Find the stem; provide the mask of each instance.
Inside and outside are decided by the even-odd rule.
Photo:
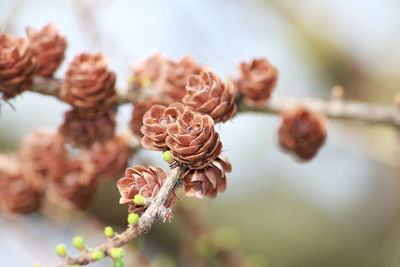
[[[312,110],[323,114],[330,119],[339,119],[352,120],[385,125],[400,127],[400,108],[393,104],[377,104],[353,100],[335,99],[328,99],[328,100],[313,98],[300,98],[277,96],[273,96],[267,103],[259,107],[255,107],[247,105],[242,101],[238,102],[240,112],[259,112],[264,113],[279,114],[284,111],[299,106],[303,106]],[[31,91],[47,95],[51,95],[59,97],[59,91],[62,80],[54,78],[35,77],[33,87]],[[118,95],[118,103],[120,104],[132,102],[138,96],[129,91]]]
[[[146,210],[142,215],[137,225],[128,227],[124,232],[93,249],[104,252],[104,254],[110,256],[108,252],[110,249],[120,247],[130,242],[137,237],[148,232],[152,226],[155,219],[164,209],[164,204],[168,197],[173,191],[175,186],[180,178],[184,168],[177,166],[179,167],[171,168],[165,181],[159,192]],[[59,267],[64,267],[72,265],[86,265],[94,261],[91,257],[91,251],[85,251],[76,258],[66,257],[64,262],[57,265]]]

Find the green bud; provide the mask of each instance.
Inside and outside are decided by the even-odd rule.
[[[96,251],[92,252],[91,257],[94,260],[100,260],[104,258],[105,256],[104,252],[99,250],[94,250]]]
[[[104,228],[104,235],[107,237],[112,237],[114,234],[113,228],[109,226],[108,226]]]
[[[43,266],[39,263],[37,263],[32,266],[34,267],[41,267]]]
[[[116,260],[115,259],[113,266],[114,267],[124,267],[124,264],[122,260],[120,259]]]
[[[169,150],[165,151],[163,153],[163,158],[166,162],[171,163],[172,163],[173,159]]]
[[[85,245],[84,239],[80,236],[77,236],[72,239],[72,243],[75,248],[79,250],[83,250]]]
[[[146,201],[144,197],[139,194],[137,194],[134,196],[133,203],[136,205],[140,206],[145,205],[145,203]]]
[[[110,253],[111,257],[115,260],[121,259],[123,258],[125,254],[122,248],[114,248],[112,249],[111,249]]]
[[[141,80],[141,86],[145,88],[150,86],[151,82],[151,80],[149,78],[145,77]]]
[[[128,215],[128,219],[127,219],[129,224],[132,225],[136,225],[139,221],[139,215],[135,213],[131,213]]]
[[[64,244],[60,244],[56,246],[55,251],[56,254],[61,257],[65,257],[66,255],[66,245]]]

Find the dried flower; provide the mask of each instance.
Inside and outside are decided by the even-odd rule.
[[[26,38],[15,38],[8,34],[0,33],[0,92],[2,92],[2,98],[7,99],[12,98],[31,87],[33,81],[33,77],[35,69],[35,60],[30,49]]]
[[[29,39],[30,44],[29,45],[36,60],[37,65],[36,70],[36,74],[44,76],[52,76],[59,66],[64,58],[64,54],[66,49],[67,44],[65,38],[61,36],[56,28],[53,24],[48,24],[38,31],[32,28],[27,27],[26,31]]]
[[[147,99],[147,100],[139,102],[135,102],[133,107],[131,120],[129,125],[133,133],[139,136],[143,136],[140,130],[143,124],[143,117],[146,112],[154,105],[158,104],[162,105],[163,104],[161,101],[157,101],[153,99]]]
[[[105,109],[116,103],[117,94],[116,96],[115,86],[116,76],[114,72],[108,71],[108,65],[104,57],[100,54],[95,54],[93,55],[84,53],[74,58],[74,59],[70,64],[65,76],[65,79],[61,88],[60,97],[66,102],[77,108]]]
[[[190,170],[186,171],[183,175],[183,184],[186,196],[193,196],[198,198],[202,198],[206,196],[210,198],[215,198],[218,192],[223,192],[226,188],[226,172],[231,172],[232,167],[228,160],[222,155],[219,155],[209,166],[203,169]]]
[[[145,198],[154,198],[158,193],[166,178],[166,174],[161,168],[155,167],[150,166],[147,168],[140,166],[134,166],[126,169],[125,173],[125,177],[121,178],[117,183],[118,189],[121,195],[120,204],[129,204],[129,212],[141,213],[145,211],[146,207],[142,205],[136,205],[133,200],[136,195],[140,195]],[[172,194],[167,200],[165,205],[168,209],[175,201],[176,195]]]
[[[326,131],[325,118],[320,114],[310,111],[303,107],[301,107],[287,111],[282,114],[283,119],[279,131],[279,142],[282,148],[295,153],[300,158],[304,160],[308,160],[314,157],[320,148],[324,144],[326,137]]]
[[[37,189],[42,189],[47,181],[59,179],[61,177],[65,174],[67,168],[68,154],[64,144],[64,139],[59,133],[49,130],[39,130],[29,135],[22,141],[19,153],[19,157],[21,162],[22,172],[28,181]]]
[[[244,97],[244,101],[250,105],[256,106],[264,104],[267,101],[276,85],[278,78],[278,72],[276,68],[272,65],[264,58],[253,59],[250,63],[241,62],[239,66],[239,78],[236,82],[237,89]]]
[[[104,181],[113,179],[123,171],[126,167],[128,160],[129,149],[125,138],[121,136],[116,136],[103,143],[96,143],[89,148],[83,149],[79,157],[83,162],[90,165],[94,169],[96,178]]]
[[[166,139],[166,144],[170,149],[172,157],[179,162],[185,164],[191,169],[201,169],[207,167],[220,153],[222,149],[222,144],[220,141],[218,133],[214,130],[214,121],[210,116],[190,111],[185,111],[182,115],[178,117],[176,121],[168,125],[167,130],[168,135]]]
[[[21,165],[17,158],[12,156],[11,157],[1,156],[0,159],[0,202],[2,207],[9,212],[26,214],[35,211],[40,207],[41,193],[27,180],[26,180],[21,171]]]
[[[94,170],[89,166],[83,162],[79,160],[73,160],[69,162],[69,167],[68,171],[65,176],[58,180],[52,181],[51,185],[52,189],[52,192],[58,199],[67,200],[74,206],[77,208],[83,208],[87,206],[90,202],[96,190],[97,186],[97,182]]]
[[[196,75],[200,74],[202,70],[206,70],[204,67],[197,64],[192,57],[186,56],[179,61],[165,60],[163,63],[159,79],[157,81],[156,86],[161,89],[163,95],[168,98],[168,103],[179,102],[183,100],[181,99],[185,96],[186,92],[185,88],[187,80],[191,75]]]
[[[186,87],[186,94],[183,99],[183,103],[190,109],[194,111],[209,115],[213,118],[215,122],[224,122],[232,118],[236,111],[234,88],[233,84],[230,82],[223,83],[220,78],[211,72],[203,72],[199,75],[189,76]]]
[[[65,141],[75,146],[80,146],[89,147],[98,142],[102,143],[108,140],[114,136],[116,124],[115,117],[115,112],[112,108],[108,110],[92,112],[88,110],[72,110],[65,113],[64,117],[64,121],[60,128],[60,133],[65,137]]]
[[[167,107],[160,105],[154,105],[147,111],[143,117],[143,126],[141,127],[141,131],[143,135],[142,140],[142,144],[144,148],[152,150],[157,150],[161,151],[167,149],[167,144],[166,146],[165,140],[167,136],[166,127],[171,123],[175,121],[179,115],[183,113],[184,109],[183,104],[179,103],[174,103]]]

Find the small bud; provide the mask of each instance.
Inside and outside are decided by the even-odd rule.
[[[114,234],[113,228],[109,226],[108,226],[104,228],[104,235],[107,237],[112,237]]]
[[[37,263],[32,266],[34,267],[41,267],[43,266],[39,263]]]
[[[151,80],[149,78],[145,77],[141,80],[141,85],[142,87],[146,87],[150,86],[151,82]]]
[[[136,225],[138,223],[139,219],[139,215],[135,213],[130,213],[128,216],[128,223],[131,225]]]
[[[169,150],[165,151],[163,153],[163,158],[166,162],[171,163],[172,163],[173,159]]]
[[[56,254],[61,257],[65,257],[66,255],[66,245],[64,244],[60,244],[56,246],[55,251]]]
[[[84,239],[80,236],[77,236],[73,238],[72,241],[73,246],[78,250],[83,250],[85,245]]]
[[[125,254],[122,248],[114,248],[112,249],[111,249],[110,253],[111,257],[115,260],[118,260],[123,258]]]
[[[140,206],[145,205],[145,203],[146,201],[144,197],[139,194],[137,194],[134,196],[133,203],[136,205]]]
[[[233,77],[231,76],[227,76],[226,79],[228,82],[232,82],[233,81]]]
[[[120,259],[116,260],[115,259],[113,266],[114,267],[124,267],[124,264],[122,260]]]
[[[94,250],[96,251],[92,252],[91,257],[94,260],[100,260],[104,258],[105,256],[104,252],[99,250]]]
[[[128,83],[132,84],[133,83],[136,81],[136,77],[134,76],[130,76],[128,79]]]

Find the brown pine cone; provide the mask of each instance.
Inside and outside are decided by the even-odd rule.
[[[206,167],[220,154],[222,147],[218,133],[214,130],[214,121],[210,116],[191,111],[185,111],[182,115],[178,117],[176,121],[168,125],[167,130],[168,135],[166,139],[166,145],[170,148],[172,157],[177,161],[186,165],[191,169],[202,169]]]
[[[36,70],[36,75],[48,76],[52,76],[59,66],[64,58],[64,54],[66,49],[67,44],[65,38],[61,36],[55,26],[51,24],[48,24],[39,31],[29,27],[28,26],[26,30],[30,43],[29,45],[36,60],[37,65]]]
[[[134,166],[126,169],[125,173],[125,177],[122,178],[117,182],[117,186],[121,196],[120,200],[120,204],[129,204],[129,212],[141,213],[145,211],[145,205],[137,205],[133,202],[135,195],[140,195],[145,198],[153,198],[157,195],[167,176],[161,168],[149,166],[148,168],[141,166]],[[165,204],[166,209],[170,207],[174,204],[176,198],[175,194],[171,194]]]
[[[36,189],[42,189],[47,181],[58,179],[64,175],[67,168],[68,153],[64,145],[64,140],[62,136],[56,132],[47,130],[39,130],[29,135],[22,141],[19,153],[19,157],[21,162],[22,172],[26,178]]]
[[[300,107],[295,109],[284,112],[282,115],[283,120],[279,130],[279,142],[282,148],[295,153],[300,158],[304,160],[309,160],[314,157],[320,148],[324,144],[326,137],[326,124],[324,116],[310,111],[303,107]]]
[[[143,83],[149,82],[152,83],[159,79],[161,71],[161,67],[167,59],[166,57],[158,53],[157,53],[138,63],[132,66],[132,70],[134,77],[134,85],[137,87],[141,87]]]
[[[223,83],[218,76],[211,72],[203,72],[199,75],[189,76],[186,87],[186,94],[183,99],[183,103],[190,109],[194,111],[209,115],[213,118],[215,122],[224,122],[232,118],[236,111],[235,97],[234,90],[234,86],[231,82]]]
[[[66,142],[71,144],[74,146],[80,146],[89,147],[98,142],[104,142],[113,137],[115,133],[116,122],[115,119],[115,111],[111,109],[104,111],[98,111],[94,112],[87,110],[73,110],[69,111],[64,114],[64,121],[60,128],[60,132],[65,138]]]
[[[147,100],[139,102],[135,102],[133,106],[132,115],[131,120],[129,125],[133,133],[139,136],[143,136],[140,130],[143,124],[143,117],[146,112],[154,105],[159,104],[159,105],[163,105],[162,101],[158,101],[153,99],[147,99]]]
[[[223,192],[226,188],[226,172],[231,172],[232,167],[228,160],[221,154],[207,167],[203,169],[193,170],[189,170],[184,173],[183,178],[183,184],[186,196],[193,196],[201,199],[206,196],[210,198],[215,198],[218,192]]]
[[[197,64],[192,57],[186,56],[179,61],[165,60],[162,66],[160,76],[155,86],[161,89],[162,94],[168,98],[168,103],[181,102],[186,93],[185,87],[189,76],[193,75],[197,75],[201,73],[205,68]]]
[[[41,201],[41,192],[34,188],[30,182],[26,180],[21,171],[21,165],[16,157],[0,156],[0,202],[2,207],[9,212],[26,214],[35,211],[40,207]]]
[[[94,170],[96,179],[104,181],[111,180],[115,178],[123,172],[127,165],[128,161],[129,148],[125,138],[121,136],[115,136],[115,137],[102,144],[103,143],[96,143],[88,149],[83,149],[79,157],[85,164],[89,164]]]
[[[150,110],[147,111],[143,117],[143,126],[141,127],[141,131],[143,135],[141,142],[144,148],[152,150],[160,151],[167,150],[167,146],[165,142],[167,135],[166,128],[168,125],[176,120],[178,116],[183,113],[184,109],[184,105],[180,103],[174,103],[167,107],[162,105],[153,105]]]
[[[73,160],[69,162],[69,168],[65,176],[58,180],[52,181],[51,186],[51,192],[54,196],[60,200],[66,200],[71,203],[75,207],[81,209],[87,207],[90,203],[97,188],[97,180],[95,176],[95,172],[91,165],[90,167],[84,162],[80,160]]]
[[[278,70],[265,59],[262,58],[252,60],[250,63],[241,62],[239,66],[239,79],[236,80],[236,85],[238,90],[244,97],[244,101],[248,104],[254,106],[258,106],[264,104],[269,98],[272,92],[276,85],[278,78]]]
[[[70,64],[65,76],[65,79],[61,88],[60,97],[66,102],[77,108],[105,109],[116,103],[117,97],[115,87],[116,76],[114,72],[108,71],[108,65],[104,57],[100,54],[90,54],[84,53],[74,58],[74,59]]]
[[[26,38],[15,38],[8,34],[0,33],[0,91],[3,99],[8,99],[12,98],[31,87],[35,70],[35,60]]]

